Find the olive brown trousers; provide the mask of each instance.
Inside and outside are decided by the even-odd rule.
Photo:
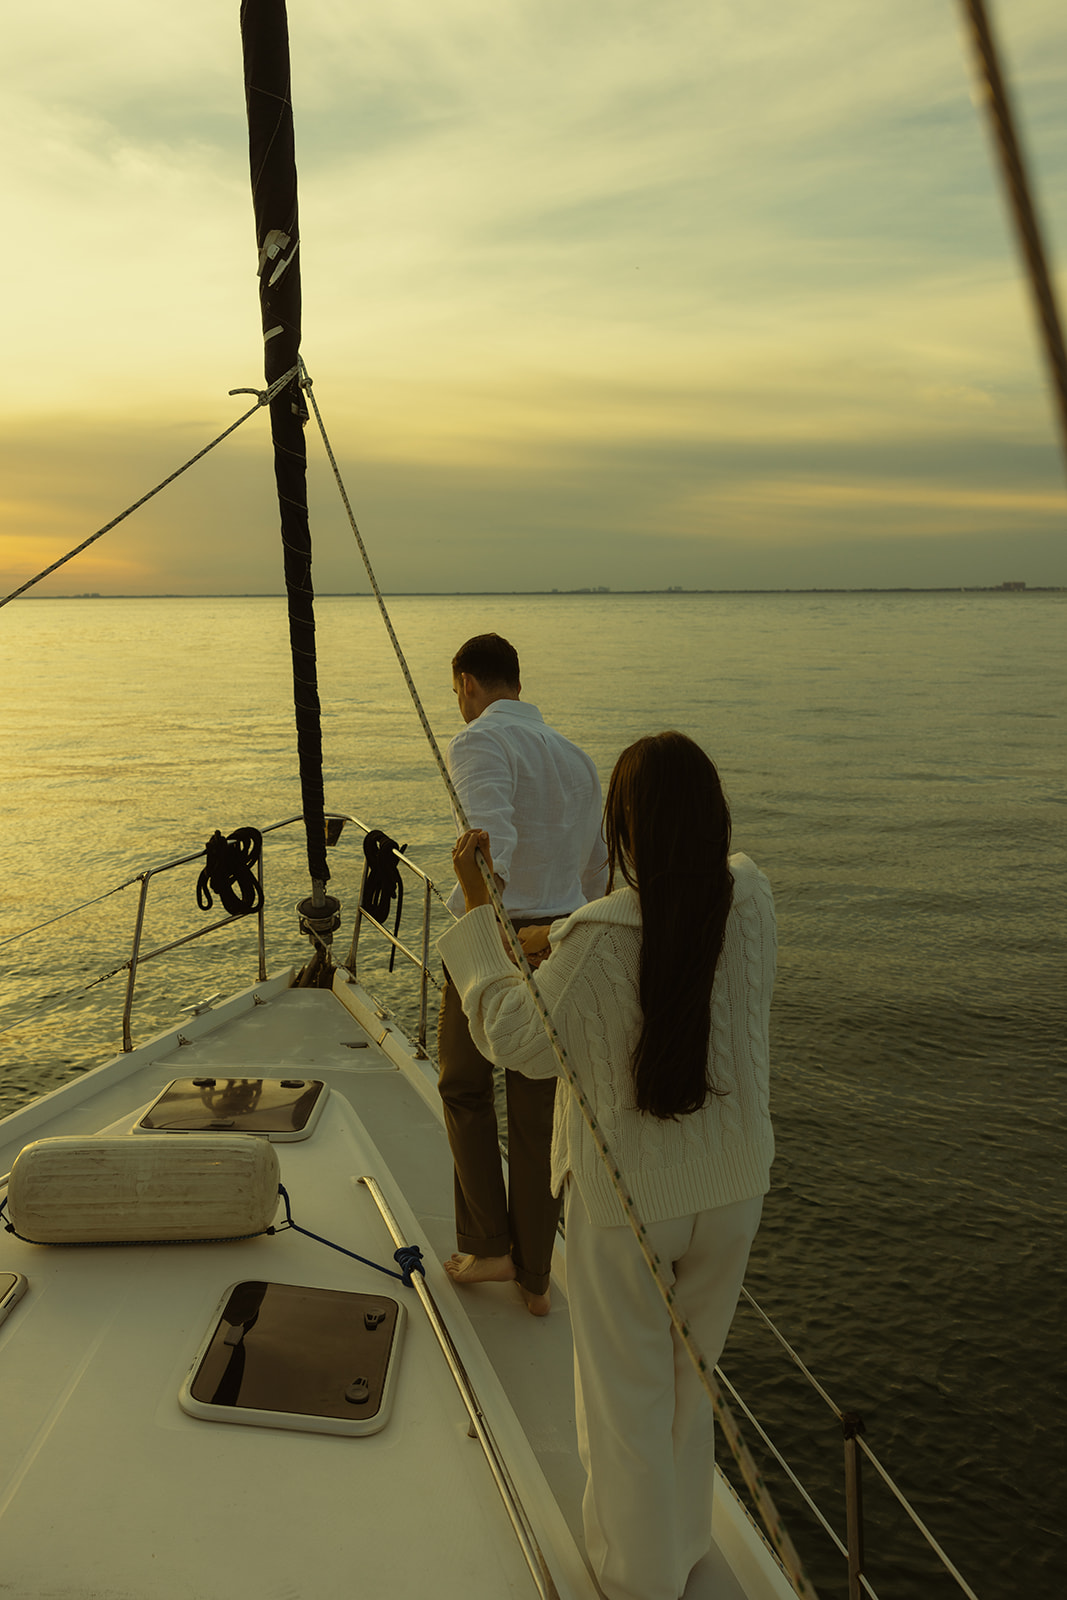
[[[475,1048],[460,999],[446,972],[438,1035],[439,1081],[447,1133],[453,1156],[457,1246],[460,1251],[480,1257],[512,1255],[518,1283],[532,1294],[544,1294],[549,1288],[553,1248],[563,1199],[552,1195],[550,1185],[550,1156],[556,1079],[529,1080],[516,1072],[504,1071],[507,1121],[507,1182],[503,1170],[494,1089],[494,1065]],[[550,922],[552,916],[517,921],[516,928]]]

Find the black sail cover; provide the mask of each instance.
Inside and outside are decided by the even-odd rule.
[[[242,0],[241,16],[252,191],[257,237],[266,383],[268,387],[298,365],[301,328],[301,300],[297,190],[287,19],[284,0]],[[307,506],[304,425],[308,414],[297,372],[269,403],[287,591],[302,804],[307,834],[308,865],[313,884],[324,885],[330,879],[326,860],[320,705],[317,682],[310,533]]]

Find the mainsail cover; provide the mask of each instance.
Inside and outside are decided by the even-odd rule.
[[[299,381],[301,306],[297,188],[287,18],[285,0],[242,0],[241,19],[252,191],[259,258],[260,293],[267,387],[291,372],[292,376],[269,403],[287,590],[300,779],[313,898],[319,900],[329,875],[326,859],[320,704],[317,682],[310,533],[307,506],[304,425],[308,415]]]

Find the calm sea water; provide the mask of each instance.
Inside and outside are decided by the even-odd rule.
[[[773,1019],[778,1163],[748,1285],[840,1404],[863,1412],[869,1441],[984,1600],[1051,1599],[1062,1592],[1063,1346],[1067,993],[1063,964],[1067,594],[405,597],[389,604],[433,725],[443,742],[457,727],[447,662],[464,636],[493,627],[517,642],[526,695],[608,772],[620,748],[642,733],[676,725],[702,741],[718,762],[733,805],[736,842],[768,872],[776,893],[782,950]],[[284,601],[278,600],[22,601],[1,613],[5,823],[0,876],[0,941],[154,863],[199,849],[213,829],[266,823],[299,811]],[[327,803],[385,829],[447,886],[451,824],[446,800],[372,602],[334,597],[317,606]],[[133,889],[31,938],[0,946],[0,1108],[10,1109],[115,1050],[118,982],[85,988],[128,955]],[[832,1416],[774,1361],[751,1313],[740,1315],[725,1364],[840,1526],[840,1438]],[[170,1022],[181,1005],[252,978],[248,940],[230,935],[143,970],[139,1038]],[[934,1573],[883,1494],[868,1483],[869,1573],[881,1600],[939,1600],[958,1591]],[[273,966],[301,957],[290,906],[307,892],[296,831],[268,863]],[[205,919],[193,902],[194,867],[163,881],[149,917],[149,939],[161,943]],[[839,1565],[805,1529],[784,1488],[779,1497],[823,1596],[844,1594]],[[350,829],[333,855],[334,889],[352,912],[361,853]],[[79,991],[59,1012],[13,1021],[67,991]]]

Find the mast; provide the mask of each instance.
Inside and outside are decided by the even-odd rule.
[[[252,194],[255,217],[266,381],[268,387],[290,375],[269,403],[287,592],[300,780],[312,893],[299,907],[302,930],[311,934],[323,949],[338,924],[339,903],[324,892],[330,877],[326,857],[320,705],[317,681],[310,532],[307,506],[304,426],[308,415],[300,383],[301,298],[297,190],[286,0],[241,0],[241,18]]]

